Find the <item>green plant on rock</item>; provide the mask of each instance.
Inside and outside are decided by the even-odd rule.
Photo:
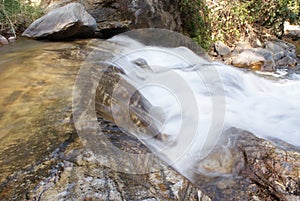
[[[0,0],[0,33],[4,33],[5,34],[9,33],[14,35],[15,36],[17,32],[21,32],[33,21],[39,17],[43,14],[43,12],[41,8],[37,6],[32,6],[27,3],[22,2],[19,0]]]
[[[208,17],[208,8],[204,0],[177,0],[181,11],[181,18],[183,22],[183,29],[185,33],[186,33],[193,39],[201,46],[205,49],[207,49],[210,47],[211,39],[211,35],[210,20]]]

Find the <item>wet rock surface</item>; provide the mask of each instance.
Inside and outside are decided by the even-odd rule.
[[[300,168],[300,148],[289,145],[279,141],[270,142],[256,137],[251,133],[234,128],[232,128],[223,136],[222,145],[217,146],[211,154],[207,158],[200,162],[197,167],[200,171],[196,173],[194,179],[198,186],[207,194],[211,196],[212,200],[246,200],[278,200],[295,201],[300,199],[300,178],[299,174]]]
[[[53,175],[43,181],[32,190],[28,195],[28,199],[55,200],[120,200],[205,200],[210,201],[209,197],[206,196],[186,179],[162,162],[158,171],[145,174],[128,174],[116,171],[103,165],[102,161],[96,158],[83,147],[79,139],[77,139],[60,155],[59,170],[59,174]],[[118,135],[119,139],[114,138],[114,141],[121,142],[118,147],[134,153],[148,152],[147,148],[140,143],[137,139],[127,135],[119,130],[111,123],[99,119],[105,126],[104,132],[107,137],[114,135]],[[118,165],[119,161],[111,161],[112,164]],[[58,172],[57,169],[52,171]]]
[[[18,41],[12,46],[1,49],[1,76],[0,102],[1,106],[0,113],[0,173],[0,198],[3,200],[21,200],[25,198],[27,190],[31,188],[45,176],[48,176],[48,172],[54,161],[51,155],[55,150],[64,147],[74,134],[74,129],[71,118],[72,106],[72,94],[73,84],[80,66],[89,51],[88,41],[77,41],[73,43],[53,43],[23,40],[25,41]]]

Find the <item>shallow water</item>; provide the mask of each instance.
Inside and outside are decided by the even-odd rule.
[[[86,42],[60,43],[54,43],[26,40],[22,40],[11,45],[3,47],[0,50],[0,111],[0,183],[8,176],[22,169],[30,168],[30,166],[35,164],[50,153],[59,146],[62,142],[66,141],[74,131],[70,118],[71,112],[71,105],[73,84],[82,59],[79,54],[79,48]]]

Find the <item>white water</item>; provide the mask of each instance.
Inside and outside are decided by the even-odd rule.
[[[117,36],[110,40],[123,44],[124,56],[117,55],[116,59],[112,62],[126,71],[127,80],[134,84],[147,99],[163,113],[166,120],[160,131],[171,136],[171,143],[161,143],[153,139],[144,139],[145,143],[152,148],[152,150],[179,169],[184,169],[193,162],[207,155],[222,132],[226,128],[235,127],[252,132],[257,136],[265,138],[272,137],[280,139],[300,147],[300,79],[291,80],[271,81],[257,76],[250,72],[245,72],[233,67],[217,63],[211,63],[204,60],[185,47],[173,48],[166,48],[145,46],[134,40],[123,36]],[[143,68],[133,63],[137,59],[144,59],[150,67]]]

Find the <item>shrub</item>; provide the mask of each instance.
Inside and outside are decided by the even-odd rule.
[[[259,32],[263,30],[268,30],[270,34],[273,34],[279,37],[284,33],[283,25],[284,21],[289,21],[292,23],[299,23],[300,19],[300,0],[267,0],[269,1],[261,0],[221,0],[217,1],[213,0],[177,0],[182,11],[183,29],[203,47],[207,49],[210,43],[219,40],[229,43],[243,39],[251,35],[254,31]]]
[[[16,33],[24,31],[30,23],[39,17],[43,14],[43,12],[41,8],[37,6],[32,6],[27,3],[24,3],[19,0],[0,0],[0,33],[4,34],[5,35],[9,35],[13,34],[15,37]]]
[[[205,49],[208,49],[210,45],[211,39],[211,34],[210,19],[208,13],[208,8],[204,1],[202,0],[178,0],[178,2],[181,12],[181,18],[183,23],[182,28],[183,26],[183,31],[196,41],[197,43]]]

